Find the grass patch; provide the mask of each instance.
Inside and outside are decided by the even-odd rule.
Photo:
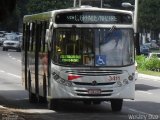
[[[156,76],[159,76],[160,78],[160,72],[149,71],[147,70],[138,69],[138,72],[144,74]]]

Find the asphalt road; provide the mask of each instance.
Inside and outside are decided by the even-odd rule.
[[[28,101],[28,93],[24,89],[21,83],[21,53],[13,51],[2,51],[1,46],[0,48],[0,85],[0,120],[6,120],[8,118],[7,120],[19,120],[127,120],[131,119],[136,120],[160,120],[160,79],[153,79],[149,77],[143,77],[142,74],[136,82],[136,95],[135,100],[125,100],[122,111],[117,113],[112,112],[110,107],[110,103],[104,102],[100,105],[89,105],[87,106],[80,102],[73,103],[67,102],[62,102],[61,108],[56,111],[48,110],[46,104],[30,104]]]

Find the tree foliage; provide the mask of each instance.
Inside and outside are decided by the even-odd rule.
[[[27,6],[29,14],[39,13],[40,12],[44,12],[57,9],[61,9],[69,7],[73,6],[72,5],[72,0],[29,0],[28,6]]]
[[[157,31],[157,30],[160,31],[160,0],[138,0],[140,1],[139,6],[139,23],[140,27],[150,30]]]
[[[4,27],[8,29],[14,29],[15,30],[18,29],[13,27],[17,27],[17,22],[23,21],[22,20],[23,16],[27,14],[32,14],[42,12],[44,12],[57,9],[61,9],[71,7],[73,6],[73,0],[17,0],[17,5],[15,10],[12,15],[10,15],[6,21],[0,23],[0,28],[3,29]],[[139,18],[138,16],[139,26],[140,28],[144,28],[148,30],[151,30],[155,32],[160,32],[160,0],[139,0]],[[133,4],[134,4],[134,0],[104,0],[104,4],[109,4],[112,6],[120,6],[122,2],[130,2]]]

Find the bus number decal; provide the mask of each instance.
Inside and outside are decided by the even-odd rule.
[[[119,81],[120,80],[120,76],[108,76],[108,79],[106,80],[111,81]]]

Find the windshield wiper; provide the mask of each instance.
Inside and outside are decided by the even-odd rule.
[[[116,26],[114,25],[110,28],[109,33],[113,33],[116,28]]]
[[[100,43],[101,45],[105,43],[110,42],[106,40],[111,37],[113,33],[116,29],[116,26],[114,24],[108,31],[108,33],[106,33],[105,38],[106,39],[103,39]]]

